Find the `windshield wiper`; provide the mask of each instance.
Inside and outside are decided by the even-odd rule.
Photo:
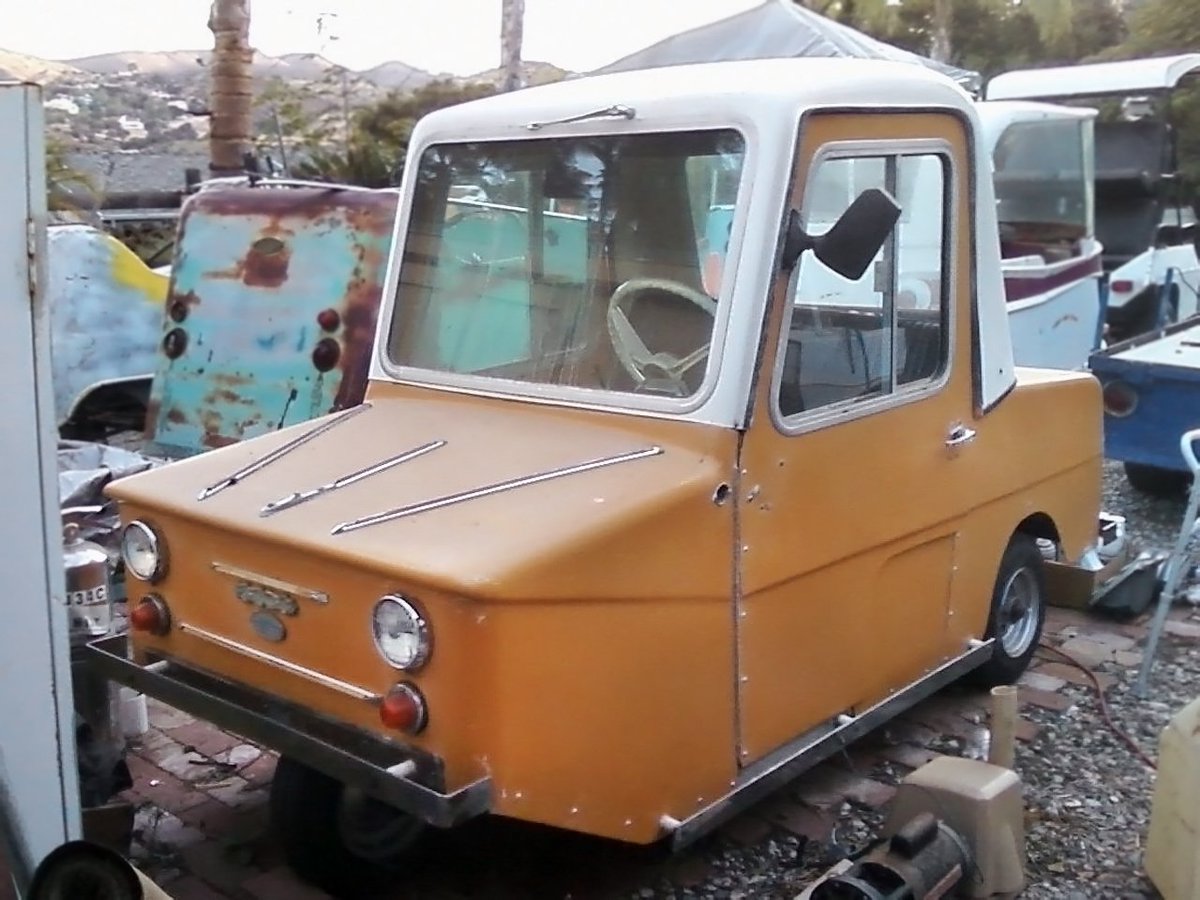
[[[371,404],[367,401],[342,412],[338,415],[281,445],[257,460],[245,466],[234,473],[202,490],[197,497],[197,501],[202,501],[236,484],[339,424],[369,408]]]
[[[563,118],[529,123],[525,126],[528,130],[535,131],[550,125],[569,124],[581,122],[599,118],[622,118],[630,120],[636,117],[636,110],[631,107],[619,104],[615,104],[602,109]]]

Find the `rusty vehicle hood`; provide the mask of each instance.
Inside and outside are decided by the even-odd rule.
[[[237,538],[244,549],[256,543],[267,556],[295,553],[382,574],[402,585],[416,582],[460,595],[502,600],[580,596],[585,584],[623,584],[661,598],[686,591],[695,598],[696,547],[733,547],[732,504],[724,501],[733,477],[737,435],[732,429],[411,389],[371,392],[363,406],[178,462],[110,485],[109,494],[123,502],[123,517],[148,516],[163,530],[169,547],[172,516]],[[378,471],[278,511],[263,513],[267,505],[374,468]],[[210,491],[239,471],[332,421],[336,423],[229,486]],[[642,574],[628,579],[603,575],[615,565]],[[716,595],[729,589],[724,583],[707,587]],[[185,552],[204,553],[193,541]],[[731,571],[731,563],[717,563],[718,571]],[[416,457],[382,466],[414,452]]]
[[[134,252],[111,235],[85,224],[57,224],[47,229],[47,304],[50,311],[52,374],[56,419],[59,426],[68,418],[74,404],[94,385],[111,380],[148,376],[153,369],[169,280],[148,267]]]
[[[397,199],[396,192],[306,187],[255,187],[236,185],[205,190],[188,199],[181,214],[169,294],[162,322],[145,434],[149,453],[176,458],[246,439],[359,404],[363,397],[386,264],[390,251]]]

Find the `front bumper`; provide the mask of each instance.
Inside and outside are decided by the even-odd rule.
[[[124,634],[98,640],[88,644],[89,664],[110,679],[158,699],[171,706],[284,754],[365,792],[435,827],[448,828],[490,811],[492,794],[491,778],[483,777],[448,794],[442,790],[445,781],[439,758],[396,743],[387,742],[361,730],[332,721],[298,705],[162,657],[142,666],[128,659],[127,638]]]

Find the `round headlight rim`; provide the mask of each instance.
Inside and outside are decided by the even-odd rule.
[[[399,671],[410,673],[417,672],[427,664],[432,654],[432,631],[428,620],[419,604],[406,596],[398,593],[389,593],[380,598],[373,606],[371,612],[371,635],[377,651],[387,664]],[[390,658],[380,645],[378,625],[378,612],[386,604],[393,604],[402,608],[415,624],[418,648],[412,660],[406,665],[401,665]]]
[[[144,519],[134,519],[124,526],[121,531],[121,558],[125,569],[136,579],[151,584],[157,584],[166,576],[168,567],[166,543],[153,523]],[[148,576],[142,575],[130,564],[126,550],[125,542],[127,533],[135,529],[147,538],[155,554],[155,564],[153,572]]]

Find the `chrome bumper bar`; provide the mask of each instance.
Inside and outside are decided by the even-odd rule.
[[[435,756],[379,739],[365,731],[338,723],[301,706],[165,658],[141,666],[129,659],[125,634],[96,640],[87,645],[88,664],[109,678],[192,715],[302,762],[436,827],[449,828],[489,811],[492,802],[491,778],[483,777],[448,794],[441,790],[444,783],[441,761]]]

